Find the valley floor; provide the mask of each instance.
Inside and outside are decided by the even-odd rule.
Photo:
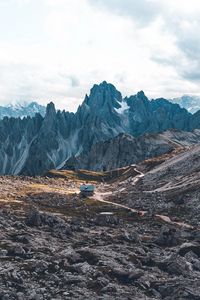
[[[196,171],[186,176],[171,172],[169,164],[150,168],[151,162],[146,162],[137,167],[140,170],[126,178],[120,178],[111,183],[93,182],[96,186],[96,194],[89,198],[79,198],[79,187],[83,180],[64,176],[40,177],[36,178],[0,176],[0,300],[25,299],[35,300],[50,299],[103,299],[148,299],[200,299],[200,232],[199,221],[200,173]]]

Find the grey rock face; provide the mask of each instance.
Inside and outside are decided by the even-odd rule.
[[[164,153],[171,150],[174,146],[167,142],[159,138],[145,136],[140,138],[140,135],[148,133],[158,133],[172,128],[189,131],[195,128],[200,128],[199,113],[192,115],[178,105],[170,102],[164,99],[160,99],[149,101],[142,90],[137,95],[123,99],[121,93],[111,84],[104,82],[99,85],[94,85],[90,92],[90,95],[85,97],[84,101],[75,114],[63,111],[56,111],[53,103],[50,103],[47,107],[45,118],[38,114],[32,118],[28,117],[23,119],[5,118],[0,121],[0,174],[9,174],[38,175],[43,174],[48,170],[57,168],[58,169],[62,168],[71,157],[75,157],[79,159],[79,155],[83,153],[81,157],[81,167],[86,166],[87,168],[102,169],[104,164],[109,168],[123,166],[128,163],[134,163],[143,159]],[[102,143],[95,147],[94,145],[116,137],[121,133],[130,134],[135,137],[120,138],[116,138],[111,142]],[[90,161],[85,161],[85,153],[90,153],[90,157],[96,161],[91,167]],[[98,156],[93,154],[99,151]],[[197,137],[191,137],[194,141]],[[102,157],[104,162],[100,164]],[[132,146],[134,150],[131,151]]]
[[[0,174],[18,174],[21,170],[26,161],[29,156],[30,147],[35,140],[42,125],[43,119],[38,113],[34,118],[27,117],[22,120],[18,118],[18,119],[11,118],[5,117],[0,123]]]
[[[133,136],[125,134],[120,134],[116,137],[112,139],[94,145],[89,152],[85,152],[80,155],[76,157],[71,157],[66,163],[63,167],[63,169],[86,169],[98,171],[106,171],[133,164],[137,164],[138,162],[170,152],[175,149],[179,147],[184,147],[192,145],[200,142],[200,130],[197,130],[191,133],[181,132],[177,130],[167,131],[162,134],[148,134],[135,138]]]
[[[128,116],[129,118],[129,133],[135,136],[138,136],[145,133],[152,133],[161,132],[173,128],[188,131],[192,128],[190,123],[192,118],[190,114],[184,109],[180,108],[180,106],[172,103],[162,98],[150,101],[148,99],[144,94],[144,91],[138,93],[138,94],[127,99],[127,102],[130,107]]]

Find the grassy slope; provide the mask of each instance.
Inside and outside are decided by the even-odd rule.
[[[101,182],[112,182],[116,180],[124,180],[129,177],[131,176],[135,176],[138,174],[135,170],[134,166],[128,166],[126,167],[117,169],[112,171],[102,172],[97,172],[86,170],[79,170],[75,171],[67,170],[51,170],[45,175],[48,177],[59,178],[63,178],[71,180],[80,181]]]

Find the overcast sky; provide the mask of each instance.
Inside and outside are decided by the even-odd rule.
[[[163,97],[175,97],[184,94],[200,94],[200,0],[194,0],[0,0],[0,105],[15,102],[36,100],[41,103],[45,104],[51,100],[59,107],[74,111],[94,83],[99,83],[104,80],[112,83],[125,95],[133,94],[142,89],[150,98]]]

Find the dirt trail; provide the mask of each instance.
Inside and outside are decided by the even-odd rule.
[[[143,211],[128,207],[128,206],[110,201],[104,199],[108,196],[114,195],[117,193],[111,191],[109,192],[101,192],[97,190],[95,193],[94,197],[90,197],[95,201],[97,201],[109,204],[113,206],[122,208],[129,211],[133,213],[135,213],[141,216],[141,217],[149,213],[147,211]],[[176,222],[171,220],[170,217],[164,215],[156,214],[155,213],[155,217],[160,220],[167,223],[182,227],[193,229],[193,226],[190,225],[182,222]],[[135,170],[140,174],[136,176],[135,176],[132,181],[132,185],[136,185],[139,180],[144,176],[144,173],[141,172],[136,169]],[[117,192],[121,192],[126,189],[125,188],[123,188],[119,190]]]
[[[130,208],[127,206],[117,203],[106,200],[104,200],[104,197],[109,196],[113,194],[112,192],[101,193],[99,192],[95,192],[95,198],[92,198],[93,200],[105,203],[110,204],[117,207],[123,208],[130,211],[135,213],[139,213],[139,211],[135,209]]]
[[[95,193],[93,197],[89,197],[94,201],[97,201],[112,205],[110,206],[113,206],[121,208],[138,215],[142,217],[143,216],[148,214],[148,211],[144,211],[135,209],[122,204],[113,202],[105,199],[108,197],[117,195],[127,189],[124,187],[121,188],[116,191],[102,192],[101,189],[105,188],[110,185],[106,184],[103,184],[101,188],[101,185],[97,188]],[[38,189],[42,192],[50,192],[57,193],[65,195],[74,194],[78,194],[79,190],[77,186],[67,189],[59,187],[60,188],[54,187],[52,187],[48,185],[40,184],[31,184],[30,183],[29,188],[31,187],[33,194],[35,189],[38,194]],[[158,219],[164,221],[162,222],[173,224],[182,227],[189,228],[193,228],[191,225],[179,222],[175,222],[170,219],[170,217],[164,215],[156,214],[153,216]],[[134,170],[134,171],[139,174],[132,178],[131,183],[133,186],[137,184],[137,182],[145,175],[136,168],[133,164]]]
[[[111,192],[113,191],[108,192],[104,192],[96,191],[95,194],[95,199],[94,197],[91,199],[105,203],[110,204],[117,207],[123,208],[130,211],[134,213],[135,213],[139,214],[146,213],[129,207],[128,206],[113,202],[106,200],[105,201],[105,197],[110,196],[123,191],[126,189],[124,188],[122,188],[116,192]],[[139,171],[135,168],[135,171],[139,173],[139,175],[135,176],[133,179],[132,184],[135,185],[139,180],[139,179],[143,177],[144,175],[143,173]]]

